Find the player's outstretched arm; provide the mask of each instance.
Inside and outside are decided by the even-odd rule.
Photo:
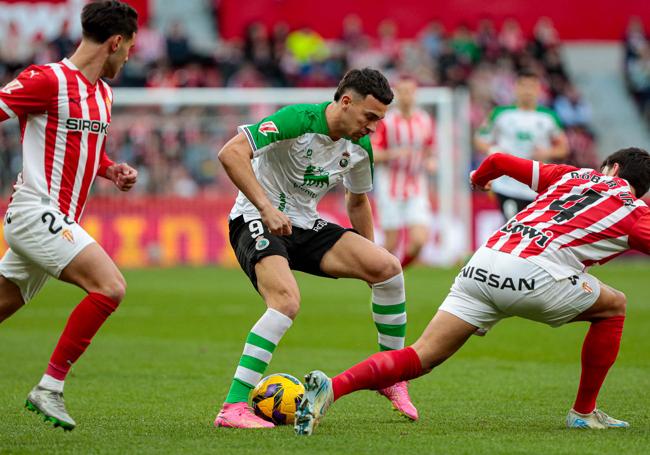
[[[244,134],[240,133],[227,143],[218,153],[218,157],[229,177],[235,185],[259,211],[263,222],[272,234],[279,235],[290,235],[292,231],[291,222],[287,216],[272,205],[265,192],[255,176],[252,166],[253,151]]]
[[[355,230],[364,237],[374,242],[374,231],[371,206],[366,193],[357,194],[346,191],[346,207],[349,218],[352,225]]]

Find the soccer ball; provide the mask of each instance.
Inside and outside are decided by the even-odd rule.
[[[252,407],[256,415],[277,425],[288,424],[294,424],[295,412],[302,398],[305,391],[303,384],[297,379],[290,375],[282,373],[276,373],[263,378],[253,390],[251,396]]]

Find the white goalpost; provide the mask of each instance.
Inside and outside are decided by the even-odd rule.
[[[448,266],[460,261],[472,248],[472,224],[470,191],[467,181],[471,156],[469,114],[469,98],[466,92],[447,88],[420,88],[417,95],[419,104],[433,114],[436,121],[436,150],[438,166],[436,174],[432,179],[434,213],[432,220],[432,232],[430,240],[420,258],[427,264]],[[247,117],[247,108],[266,106],[268,114],[285,105],[300,103],[319,103],[332,98],[335,88],[149,88],[116,88],[114,95],[113,123],[128,112],[130,108],[152,109],[170,114],[189,107],[212,108],[210,115],[215,115],[211,122],[218,124],[221,120],[218,107],[241,109],[242,123],[249,123],[259,120],[258,115],[252,114]],[[183,123],[179,113],[179,126]]]

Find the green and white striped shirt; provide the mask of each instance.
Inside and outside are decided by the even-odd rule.
[[[357,141],[344,138],[335,141],[330,138],[324,110],[331,102],[320,104],[303,104],[288,106],[265,118],[256,124],[239,126],[238,131],[245,134],[254,153],[253,168],[255,175],[272,203],[289,217],[294,226],[310,229],[319,217],[317,210],[318,202],[329,190],[342,181],[346,189],[358,195],[372,190],[373,157],[369,137],[364,137]],[[258,211],[241,191],[230,214],[230,220],[243,215],[246,222],[261,217]]]

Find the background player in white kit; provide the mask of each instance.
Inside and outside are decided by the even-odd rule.
[[[477,150],[487,155],[496,152],[508,153],[523,158],[546,162],[560,162],[567,158],[569,151],[567,138],[554,111],[538,104],[541,91],[541,84],[537,74],[528,70],[522,70],[518,75],[515,88],[515,104],[495,107],[482,127],[478,130],[474,141]],[[535,199],[536,193],[526,186],[508,176],[504,176],[492,182],[492,190],[496,195],[505,218],[509,219]]]
[[[592,429],[627,428],[629,423],[608,416],[596,407],[596,399],[606,376],[618,355],[626,310],[625,294],[608,286],[586,272],[587,267],[609,261],[631,248],[650,255],[650,209],[640,198],[650,189],[650,154],[638,148],[621,149],[607,158],[599,171],[563,165],[546,165],[500,153],[492,154],[470,177],[472,186],[484,190],[491,179],[508,175],[539,192],[537,199],[494,234],[474,255],[458,275],[448,295],[422,335],[412,346],[401,350],[378,353],[330,380],[323,372],[315,371],[306,376],[306,394],[297,412],[295,429],[298,434],[311,434],[319,419],[333,401],[356,390],[378,388],[424,375],[453,355],[474,332],[484,333],[502,319],[517,316],[548,324],[554,328],[569,322],[586,321],[592,322],[582,346],[582,371],[576,399],[566,418],[568,428]]]
[[[403,77],[395,84],[396,106],[388,111],[385,118],[378,124],[377,130],[372,137],[373,148],[375,152],[376,172],[376,203],[380,224],[385,236],[384,247],[396,255],[399,248],[400,231],[406,227],[406,242],[401,259],[402,267],[405,267],[417,258],[429,235],[431,211],[430,207],[428,178],[434,169],[433,149],[435,128],[432,117],[424,110],[416,107],[416,97],[417,83],[413,78]]]
[[[101,78],[114,78],[127,60],[137,32],[137,12],[127,4],[115,1],[101,1],[85,5],[81,15],[83,39],[74,54],[60,62],[41,66],[30,66],[0,91],[0,122],[17,116],[23,133],[23,171],[19,174],[4,221],[4,236],[10,248],[0,262],[0,322],[6,319],[35,296],[51,276],[78,286],[88,293],[71,314],[42,379],[28,395],[26,407],[67,430],[71,430],[77,425],[65,409],[63,398],[64,380],[71,366],[85,350],[102,324],[117,307],[125,295],[125,280],[109,256],[78,223],[96,174],[111,180],[119,190],[127,191],[136,183],[137,171],[126,164],[113,163],[105,154],[105,143],[111,115],[112,90]]]

